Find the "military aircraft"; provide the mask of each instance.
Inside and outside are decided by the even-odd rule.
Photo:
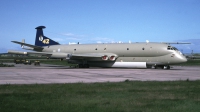
[[[92,66],[97,67],[114,67],[137,68],[145,68],[152,67],[154,68],[161,67],[164,69],[170,69],[170,65],[172,65],[182,63],[187,61],[187,60],[183,54],[176,48],[170,45],[170,43],[159,43],[151,42],[137,43],[139,42],[133,43],[113,43],[91,44],[79,44],[61,45],[53,40],[43,35],[43,29],[47,27],[43,26],[39,26],[34,29],[38,30],[36,32],[35,45],[28,44],[23,41],[21,42],[16,41],[12,41],[13,43],[20,44],[24,49],[24,45],[25,46],[29,47],[28,50],[32,50],[36,52],[11,51],[13,50],[8,51],[8,53],[19,54],[31,54],[44,55],[50,58],[54,58],[65,59],[70,63],[78,64],[79,68],[88,68]]]

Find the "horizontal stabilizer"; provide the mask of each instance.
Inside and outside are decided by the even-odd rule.
[[[37,50],[42,50],[44,48],[42,47],[33,45],[21,42],[15,41],[10,41],[17,44],[20,44],[22,46],[27,46],[31,48],[33,48]]]

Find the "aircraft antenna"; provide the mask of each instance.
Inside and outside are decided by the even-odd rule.
[[[22,43],[25,43],[25,39],[22,39]],[[21,48],[24,48],[24,44],[21,44]]]

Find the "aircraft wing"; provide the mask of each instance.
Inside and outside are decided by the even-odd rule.
[[[110,53],[85,53],[83,54],[72,54],[70,55],[70,59],[76,59],[74,60],[79,59],[92,60],[95,61],[93,60],[99,61],[103,61],[101,60],[108,61],[106,60],[111,61],[117,60],[116,59],[118,56],[116,54]]]
[[[15,41],[11,41],[11,42],[22,45],[23,47],[23,45],[26,46],[36,49],[41,50],[44,48],[42,47],[33,45],[21,42]]]
[[[76,60],[80,60],[82,59],[87,60],[100,61],[104,60],[105,61],[113,61],[117,59],[115,58],[119,57],[115,54],[111,53],[88,53],[78,54],[74,54],[59,52],[29,52],[17,51],[9,50],[8,53],[15,54],[23,54],[21,55],[33,54],[43,56],[47,56],[53,58],[62,58]]]

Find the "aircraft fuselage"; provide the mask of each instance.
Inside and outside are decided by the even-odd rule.
[[[181,52],[176,49],[175,49],[167,44],[161,43],[112,43],[110,44],[85,44],[65,45],[56,45],[44,47],[43,52],[65,53],[67,53],[66,56],[67,58],[67,54],[75,54],[94,53],[112,53],[117,55],[117,57],[115,61],[102,61],[101,59],[97,60],[93,60],[93,58],[87,59],[81,59],[77,62],[79,63],[83,61],[87,61],[90,65],[95,66],[112,67],[112,65],[116,62],[138,62],[145,63],[148,65],[168,65],[186,62],[187,60],[182,54]]]

